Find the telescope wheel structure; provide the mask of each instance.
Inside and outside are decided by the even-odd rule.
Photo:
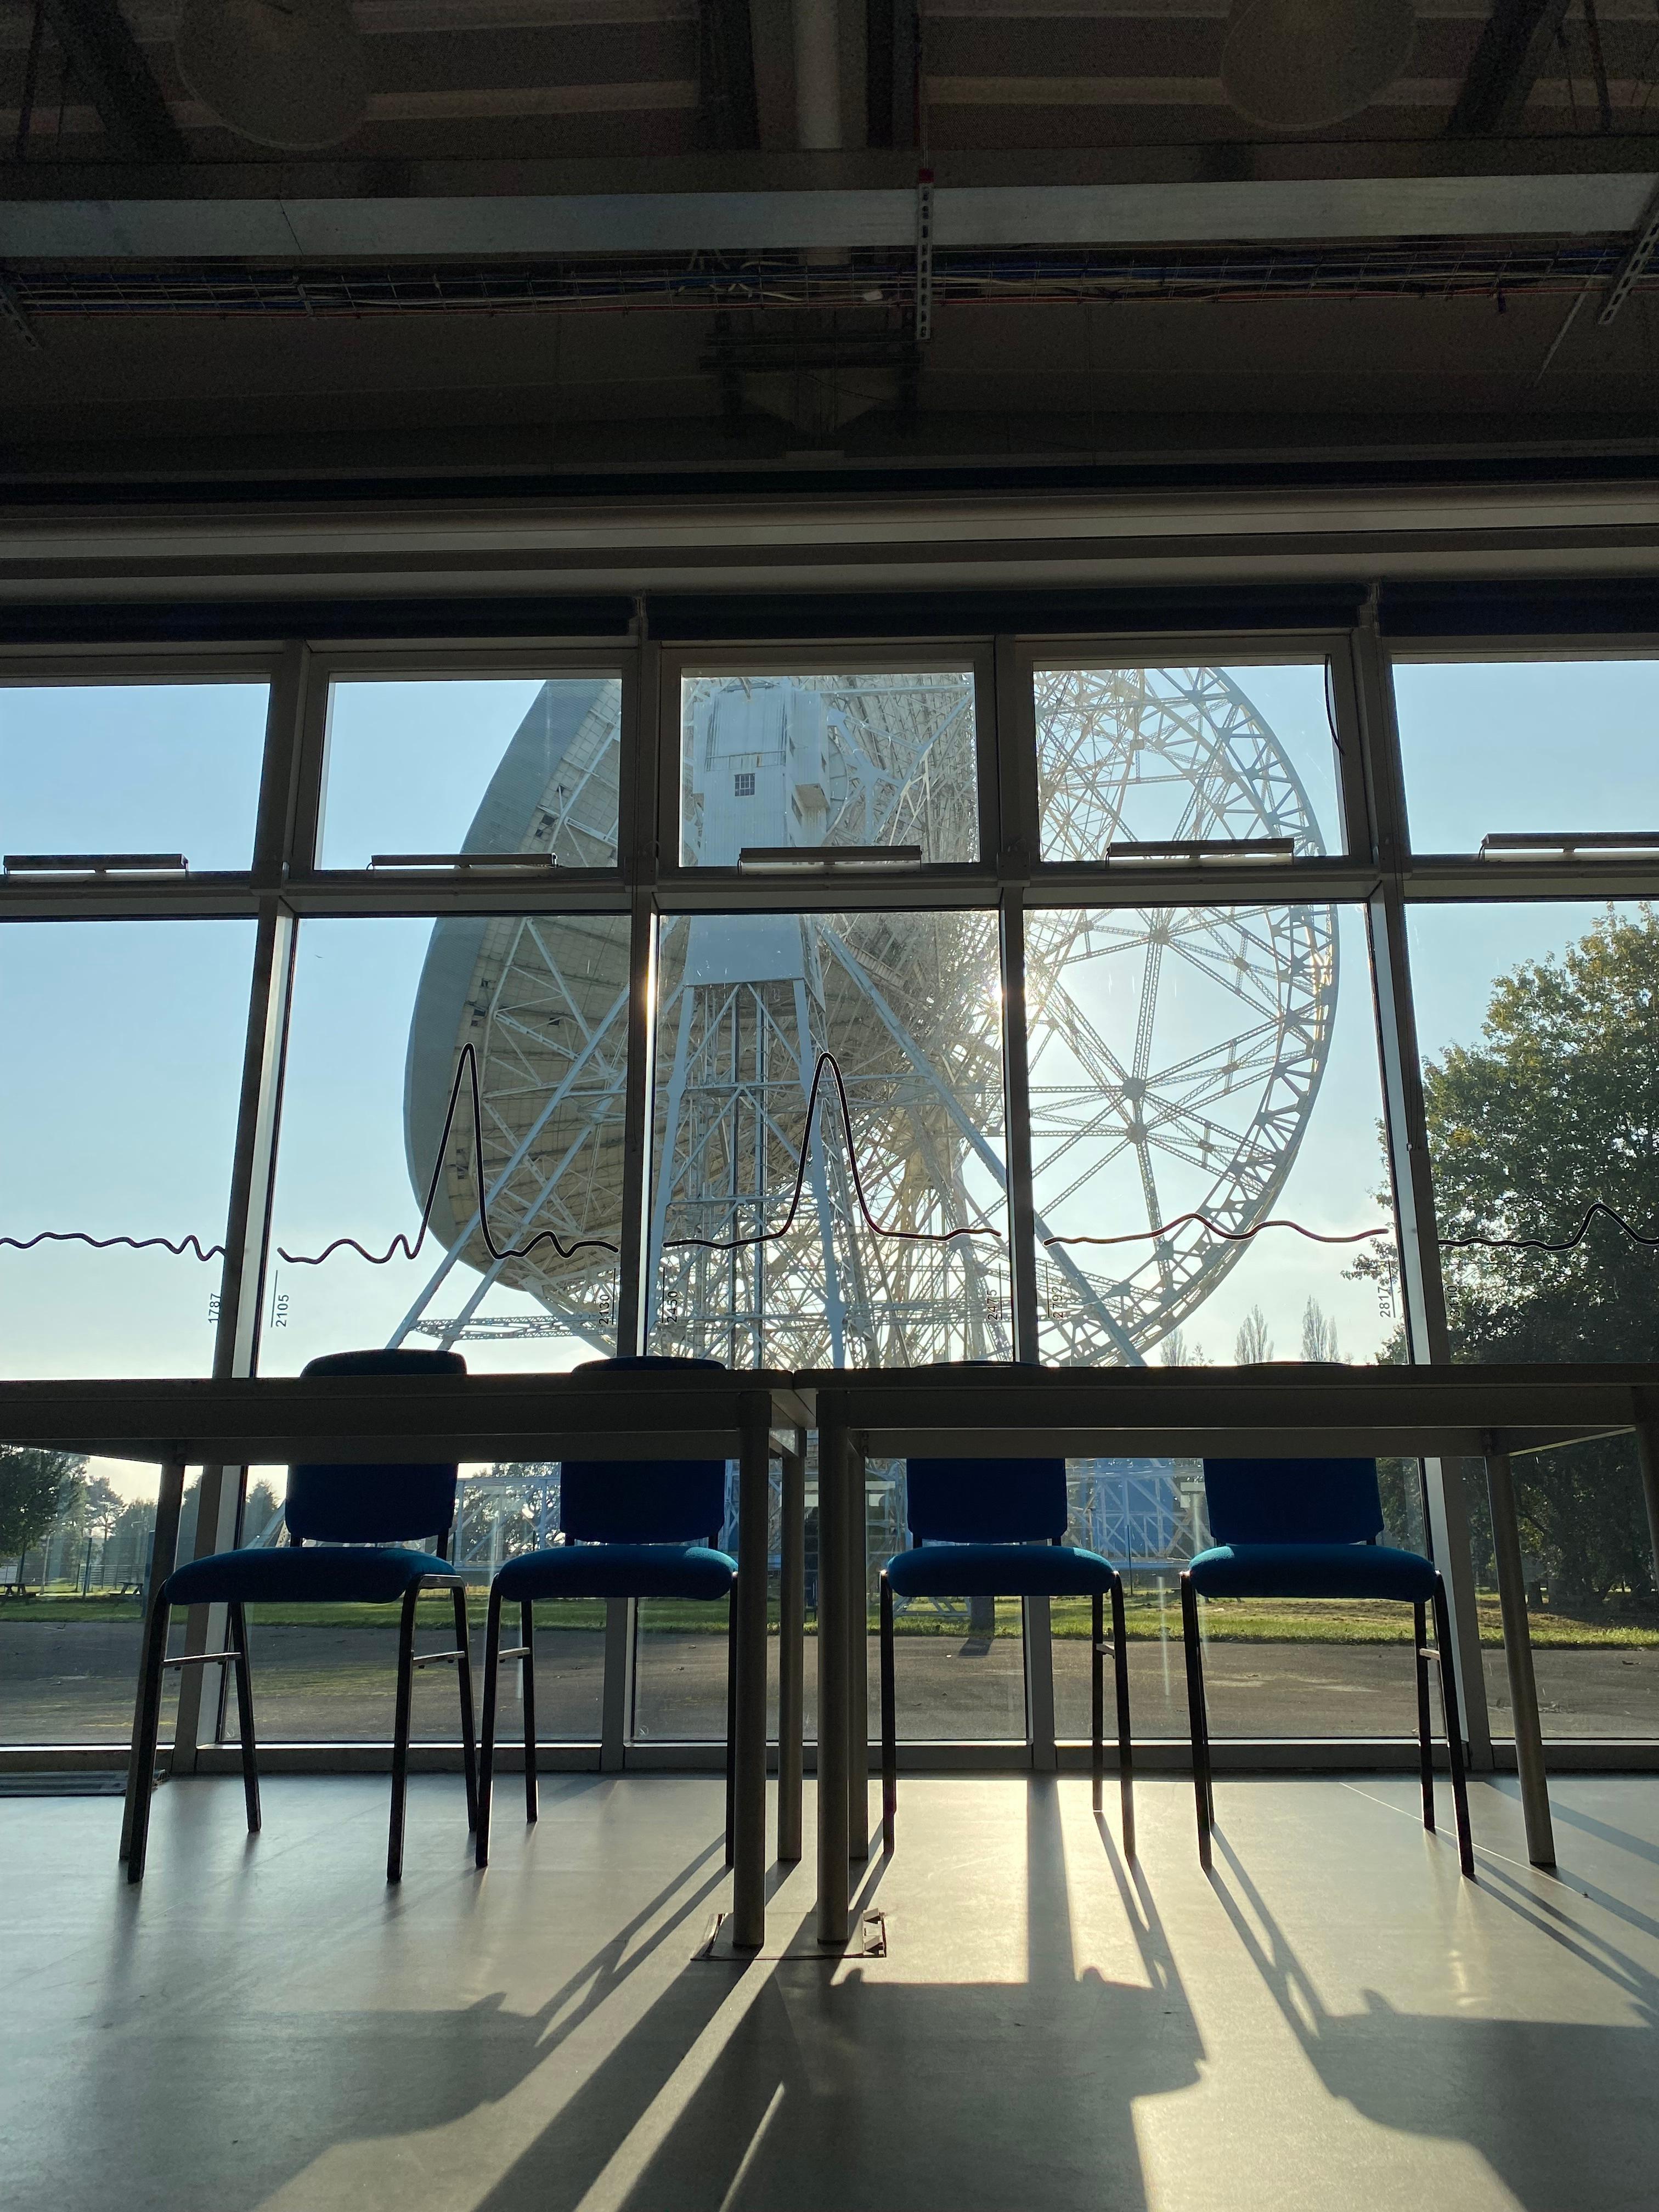
[[[1006,1237],[930,1241],[960,1225],[1003,1226],[1003,1095],[994,918],[982,912],[871,912],[665,920],[660,934],[650,1284],[653,1346],[751,1365],[898,1364],[1012,1354]],[[1033,909],[1026,919],[1029,1047],[1043,1358],[1056,1364],[1135,1363],[1197,1309],[1246,1249],[1192,1224],[1102,1253],[1042,1239],[1147,1231],[1189,1210],[1237,1231],[1267,1217],[1289,1176],[1327,1059],[1338,982],[1334,918],[1329,908]],[[406,1114],[411,1181],[422,1197],[458,1049],[477,1048],[487,1114],[483,1171],[498,1245],[544,1230],[617,1239],[621,1214],[629,939],[623,917],[569,915],[436,923],[412,1036]],[[1040,769],[1048,858],[1098,858],[1118,838],[1293,836],[1301,851],[1323,849],[1311,804],[1281,747],[1243,692],[1218,669],[1039,672]],[[929,856],[977,850],[969,679],[799,677],[828,729],[826,842],[920,842]],[[594,1251],[494,1263],[481,1245],[471,1131],[457,1123],[434,1224],[447,1249],[404,1326],[447,1343],[511,1327],[477,1310],[493,1285],[519,1291],[597,1351],[614,1345],[616,1261]],[[589,860],[620,757],[617,687],[598,681],[562,707],[569,740],[555,758],[538,723],[532,791],[514,738],[471,836],[500,849],[504,794],[523,848]],[[832,1085],[823,1082],[809,1137],[805,1106],[819,1054],[831,1052],[846,1082],[868,1212],[889,1235],[873,1234],[860,1205]],[[459,1310],[440,1320],[432,1302],[458,1260],[483,1278]],[[802,1203],[787,1235],[747,1243],[782,1222],[805,1137]],[[1195,1035],[1167,1017],[1197,1002]]]

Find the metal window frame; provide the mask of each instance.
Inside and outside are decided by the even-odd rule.
[[[1401,1249],[1413,1245],[1405,1303],[1413,1358],[1448,1360],[1406,933],[1411,905],[1468,901],[1488,904],[1659,896],[1659,860],[1487,865],[1471,855],[1413,854],[1401,766],[1392,673],[1401,665],[1659,659],[1659,633],[1391,639],[1379,624],[1376,589],[1352,626],[1236,631],[1207,628],[932,636],[654,643],[641,599],[629,636],[392,639],[11,647],[0,658],[0,688],[263,681],[270,690],[254,855],[248,869],[167,879],[0,883],[0,921],[247,917],[257,927],[214,1372],[252,1372],[264,1291],[295,932],[304,916],[609,910],[630,915],[630,1024],[620,1347],[641,1336],[650,1173],[656,928],[672,913],[993,908],[998,914],[1016,1342],[1035,1352],[1035,1245],[1018,1231],[1031,1205],[1024,992],[1024,915],[1059,905],[1176,906],[1363,902],[1368,908],[1373,989]],[[1283,665],[1323,659],[1330,672],[1345,852],[1271,871],[1205,869],[1201,882],[1158,870],[1041,860],[1036,813],[1036,671],[1051,665]],[[970,863],[927,863],[864,881],[693,869],[679,864],[680,678],[695,669],[926,671],[944,663],[970,668],[975,680],[981,850]],[[332,683],[557,677],[563,672],[621,675],[623,733],[617,866],[559,872],[544,882],[420,881],[317,866]],[[1492,1744],[1473,1614],[1472,1570],[1458,1486],[1430,1463],[1425,1477],[1434,1548],[1449,1566],[1467,1727],[1477,1764],[1505,1765],[1508,1747]],[[1054,1764],[1046,1638],[1027,1632],[1028,1761]],[[246,1470],[204,1470],[198,1552],[234,1532]],[[606,1699],[605,1759],[632,1765],[625,1681]],[[212,1729],[182,1705],[174,1763],[213,1763]],[[202,1649],[213,1624],[204,1618],[186,1633]],[[611,1642],[635,1648],[631,1616]],[[978,1747],[951,1747],[971,1765]]]

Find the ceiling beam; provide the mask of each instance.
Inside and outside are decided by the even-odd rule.
[[[1561,28],[1571,0],[1496,0],[1446,128],[1451,136],[1482,136],[1515,126]]]
[[[112,145],[125,158],[144,161],[181,161],[189,158],[186,143],[115,0],[44,0],[46,17],[75,77],[97,112]]]
[[[896,189],[509,197],[210,199],[0,199],[0,258],[186,258],[219,255],[277,258],[378,257],[451,258],[915,246],[915,187]],[[1441,237],[1602,236],[1636,230],[1659,183],[1653,173],[1087,186],[939,187],[934,198],[936,245],[945,247],[1158,245]]]

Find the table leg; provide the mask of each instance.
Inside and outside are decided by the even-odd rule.
[[[1518,1777],[1529,1861],[1536,1866],[1553,1867],[1555,1855],[1534,1673],[1525,1601],[1524,1582],[1510,1456],[1492,1435],[1484,1440],[1493,1539],[1510,1693]]]
[[[740,1409],[741,1447],[739,1488],[736,1728],[734,1752],[733,1944],[743,1948],[760,1948],[765,1932],[767,1711],[767,1614],[769,1518],[770,1399],[764,1393],[744,1393]]]
[[[844,1944],[848,1938],[849,1894],[848,1830],[848,1445],[844,1401],[826,1393],[818,1401],[818,1477],[819,1525],[817,1595],[818,1665],[817,1789],[818,1875],[817,1936],[822,1943]]]
[[[796,1431],[793,1449],[782,1455],[780,1600],[780,1655],[777,1855],[781,1863],[796,1863],[802,1857],[803,1750],[805,1729],[804,1672],[805,1437]]]
[[[861,1446],[852,1443],[848,1451],[848,1858],[864,1862],[870,1856],[869,1785],[867,1548],[867,1492],[866,1456]]]
[[[175,1567],[185,1465],[183,1456],[175,1454],[161,1463],[155,1530],[143,1604],[147,1632],[156,1595]],[[139,1776],[136,1753],[144,1691],[143,1665],[136,1696],[132,1749],[130,1753],[119,1852],[120,1860],[125,1862],[130,1855],[139,1788],[150,1789],[154,1775]]]
[[[1659,1588],[1659,1424],[1650,1419],[1638,1418],[1636,1431],[1639,1467],[1644,1498],[1656,1584]]]

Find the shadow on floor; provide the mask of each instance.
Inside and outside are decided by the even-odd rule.
[[[694,2051],[688,2030],[714,2014],[696,2001],[697,1968],[674,1986],[480,2204],[478,2212],[568,2212],[605,2173],[605,2203],[634,2212],[852,2212],[902,2203],[909,2212],[1018,2206],[1021,2212],[1075,2212],[1082,2205],[1136,2212],[1146,2201],[1133,2116],[1136,2100],[1193,2086],[1202,2048],[1149,1891],[1125,1869],[1103,1822],[1097,1832],[1143,1961],[1145,1984],[1109,1982],[1093,1968],[1075,1969],[1058,1793],[1040,1781],[1028,1790],[1026,1893],[1005,1903],[1025,1920],[1027,1978],[1006,1983],[900,1982],[880,1969],[793,1961],[733,1976],[715,1997],[726,2017]],[[641,2093],[663,2081],[663,2046],[691,2055],[641,2127]]]
[[[1624,1992],[1636,2015],[1629,2025],[1403,2013],[1369,1990],[1362,2013],[1329,2012],[1237,1855],[1218,1831],[1212,1886],[1244,1948],[1326,2088],[1371,2121],[1395,2130],[1470,2144],[1528,2212],[1562,2212],[1577,2206],[1650,2204],[1659,2135],[1653,2091],[1659,2067],[1659,1979],[1638,1962],[1577,1923],[1544,1894],[1482,1857],[1480,1877],[1485,1893]]]

